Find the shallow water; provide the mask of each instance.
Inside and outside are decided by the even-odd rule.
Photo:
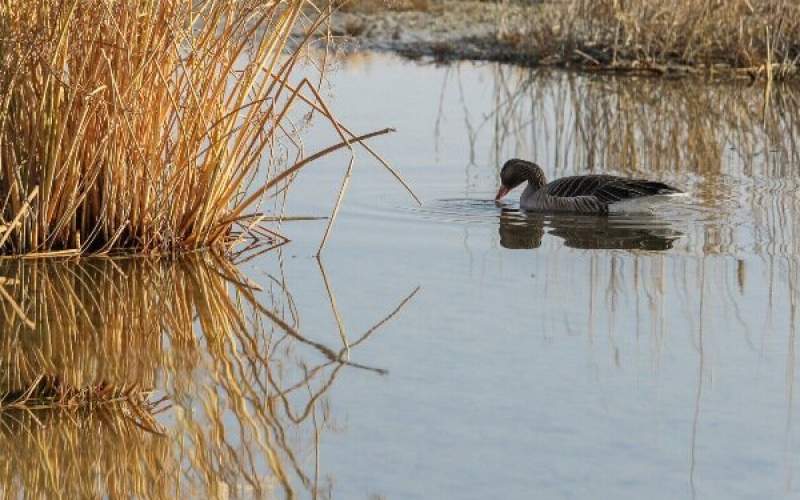
[[[332,408],[339,408],[348,431],[332,435],[321,445],[325,472],[335,481],[334,496],[356,498],[376,494],[391,498],[659,498],[794,497],[797,493],[798,454],[794,396],[798,253],[796,231],[798,168],[792,92],[775,93],[765,117],[761,90],[726,86],[705,89],[685,83],[587,78],[566,73],[535,73],[492,64],[422,65],[378,55],[349,60],[332,78],[334,105],[343,121],[359,132],[386,125],[399,129],[375,144],[408,178],[426,203],[417,208],[363,152],[324,262],[336,287],[337,304],[354,330],[417,285],[422,290],[390,326],[356,357],[390,370],[385,378],[349,371],[331,391]],[[524,215],[515,210],[515,194],[501,207],[492,202],[501,161],[514,156],[535,159],[551,178],[596,170],[651,177],[685,188],[692,196],[652,216],[577,217]],[[327,212],[345,162],[327,161],[302,177],[288,204],[294,213]],[[292,224],[284,228],[296,241],[283,251],[299,258],[288,260],[287,271],[302,274],[322,228]],[[309,329],[333,331],[330,319],[321,315]]]
[[[6,417],[1,428],[9,436],[0,481],[8,492],[170,496],[177,490],[196,497],[445,498],[792,498],[800,494],[795,356],[800,275],[799,241],[795,226],[800,178],[794,93],[778,88],[765,113],[762,89],[534,72],[493,64],[428,65],[365,53],[346,59],[330,78],[331,107],[357,133],[393,125],[398,133],[375,140],[373,146],[405,175],[425,203],[421,208],[361,149],[348,194],[321,261],[314,258],[326,221],[285,222],[281,229],[293,242],[240,264],[242,275],[207,257],[155,265],[136,261],[6,267],[1,274],[19,280],[10,293],[39,324],[32,336],[18,312],[5,306],[1,382],[13,388],[43,372],[59,374],[63,383],[79,387],[100,381],[153,387],[173,405],[157,414],[163,438],[130,424],[131,417]],[[520,213],[513,195],[501,205],[492,201],[502,160],[515,156],[535,159],[551,177],[599,170],[650,177],[684,187],[692,195],[653,216],[546,216]],[[286,206],[292,216],[317,216],[329,213],[347,163],[346,153],[320,160],[298,176]],[[309,152],[335,141],[336,133],[317,120],[304,137]],[[261,291],[249,296],[244,280],[260,284]]]

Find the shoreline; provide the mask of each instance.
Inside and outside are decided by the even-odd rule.
[[[476,1],[432,0],[410,0],[416,4],[395,5],[395,10],[381,5],[358,3],[347,10],[338,10],[331,16],[331,34],[347,41],[337,43],[339,50],[391,52],[410,59],[430,58],[435,62],[449,62],[466,60],[507,63],[532,68],[557,68],[597,74],[610,74],[673,79],[692,78],[709,81],[721,81],[795,80],[800,72],[796,65],[789,63],[773,63],[750,67],[735,67],[723,62],[708,64],[686,64],[677,60],[645,61],[627,58],[609,48],[599,45],[583,44],[567,52],[548,54],[531,46],[518,34],[523,32],[526,16],[535,15],[540,5],[499,4]]]

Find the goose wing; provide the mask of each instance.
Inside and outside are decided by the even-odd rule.
[[[611,181],[614,177],[606,175],[583,175],[579,176],[573,176],[560,178],[547,184],[544,189],[548,195],[565,198],[570,198],[582,196],[592,196],[600,188]]]
[[[681,193],[681,191],[663,183],[641,179],[631,179],[607,175],[585,175],[561,178],[546,185],[545,187],[547,194],[558,197],[571,198],[583,196],[590,196],[605,204],[609,204],[629,199],[662,194],[670,194]]]

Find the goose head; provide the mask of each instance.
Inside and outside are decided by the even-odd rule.
[[[540,166],[535,163],[519,159],[511,159],[504,164],[501,170],[500,175],[501,185],[496,195],[495,200],[499,200],[521,184],[527,181],[537,189],[545,185],[545,179],[544,174]]]

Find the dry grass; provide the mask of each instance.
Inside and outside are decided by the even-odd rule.
[[[285,0],[277,2],[226,0],[198,2],[187,0],[98,2],[93,0],[48,1],[4,0],[0,3],[0,162],[0,251],[5,254],[68,253],[74,254],[101,253],[122,249],[142,253],[166,253],[208,247],[227,249],[237,238],[232,229],[243,225],[251,236],[260,219],[263,200],[280,194],[304,164],[291,110],[300,105],[331,121],[343,141],[328,150],[348,147],[359,140],[334,119],[310,81],[296,75],[301,60],[309,55],[304,47],[327,17],[306,0]]]
[[[718,71],[735,70],[755,77],[761,74],[784,78],[795,74],[800,52],[800,3],[784,0],[555,0],[534,11],[524,33],[509,33],[506,39],[551,62],[576,63],[588,67],[661,73],[674,72],[692,72],[699,68]]]
[[[366,14],[375,14],[386,10],[398,12],[413,11],[425,12],[431,9],[433,0],[342,0],[333,2],[335,8],[342,12],[346,12]]]

